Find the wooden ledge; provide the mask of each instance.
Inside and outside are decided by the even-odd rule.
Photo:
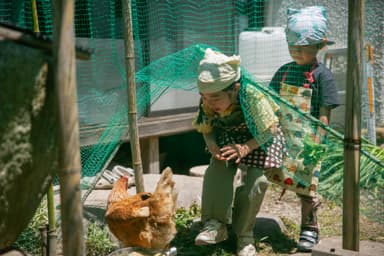
[[[177,114],[155,117],[144,117],[138,120],[139,136],[141,138],[155,137],[171,135],[190,131],[194,130],[192,122],[196,114],[195,112],[191,113],[187,113]],[[107,127],[106,126],[80,126],[80,146],[88,146],[93,145],[97,143],[100,137]],[[125,142],[129,141],[128,130],[128,125],[123,128],[126,131],[124,136],[120,139]],[[121,126],[116,126],[114,127],[108,127],[110,129],[122,129]]]

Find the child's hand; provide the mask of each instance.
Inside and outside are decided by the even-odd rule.
[[[219,147],[214,143],[209,143],[211,144],[207,144],[208,151],[210,152],[213,157],[219,160],[223,160],[224,162],[225,158],[221,156],[221,152]]]
[[[227,161],[235,159],[235,163],[240,163],[240,160],[250,153],[250,149],[248,145],[244,144],[245,145],[237,144],[233,144],[222,147],[220,150],[221,152],[221,156]]]

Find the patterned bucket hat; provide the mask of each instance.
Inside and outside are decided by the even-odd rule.
[[[325,43],[329,45],[334,44],[334,42],[327,40],[326,35],[328,22],[325,8],[321,6],[311,6],[301,9],[296,9],[288,8],[287,13],[288,18],[287,22],[287,26],[285,30],[286,34],[287,41],[290,46],[297,45],[295,46],[306,45],[313,45],[321,43]]]
[[[241,75],[240,68],[240,57],[235,55],[231,56],[227,56],[219,52],[214,51],[207,47],[204,57],[201,61],[199,65],[198,72],[198,82],[197,80],[198,88],[200,93],[209,93],[218,92],[226,88],[233,83],[239,80]]]

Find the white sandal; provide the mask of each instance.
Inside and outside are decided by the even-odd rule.
[[[112,188],[114,184],[120,177],[116,175],[109,170],[108,171],[107,169],[103,171],[101,176],[95,186],[95,189],[112,189]]]
[[[134,170],[130,168],[121,166],[122,165],[117,165],[113,167],[112,172],[114,174],[119,176],[119,177],[123,176],[127,176],[128,178],[128,187],[131,187],[135,185],[135,179]]]
[[[130,168],[121,166],[122,165],[115,165],[112,170],[112,172],[120,176],[127,176],[129,177],[134,176],[134,170]]]
[[[133,169],[124,167],[119,165],[117,165],[113,167],[112,171],[108,170],[109,169],[104,170],[99,180],[95,185],[95,189],[112,189],[114,184],[119,178],[123,176],[127,176],[128,178],[128,187],[131,187],[135,185],[135,182],[134,173]]]

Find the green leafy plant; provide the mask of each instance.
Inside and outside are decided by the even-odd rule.
[[[361,212],[372,219],[379,222],[384,223],[384,216],[381,214],[384,209],[384,207],[382,203],[384,199],[384,169],[374,161],[361,153],[360,162],[360,192]],[[331,140],[328,145],[328,149],[327,153],[323,159],[321,173],[319,191],[322,195],[328,199],[336,202],[340,205],[342,203],[344,174],[344,148],[342,144],[333,142]],[[375,158],[384,163],[384,149],[372,144],[364,143],[361,147]]]
[[[42,241],[41,240],[40,228],[46,226],[48,222],[47,206],[47,202],[45,198],[44,198],[36,211],[36,212],[28,226],[19,236],[13,246],[14,247],[26,252],[31,255],[42,255],[41,246]],[[103,224],[97,223],[90,223],[88,226],[85,239],[86,249],[87,255],[92,256],[98,256],[107,255],[115,249],[117,248],[117,245],[112,242],[109,236],[107,229]],[[58,249],[60,246],[58,244]]]
[[[344,150],[343,145],[335,143],[330,143],[328,152],[323,159],[321,174],[321,179],[322,183],[321,188],[322,192],[328,191],[329,197],[331,199],[336,199],[338,195],[342,195],[342,191],[344,163]],[[360,187],[363,189],[372,190],[377,197],[383,191],[379,191],[384,188],[384,169],[365,155],[361,155],[360,160]],[[363,144],[362,148],[380,161],[384,162],[384,150],[377,146],[370,144]]]
[[[118,246],[111,241],[108,231],[105,225],[101,224],[102,223],[91,222],[88,226],[86,234],[86,255],[89,256],[94,256],[107,255],[113,251],[115,248],[116,250]]]
[[[310,163],[317,163],[325,154],[327,149],[326,145],[315,143],[311,137],[309,136],[305,136],[303,140],[304,144],[304,150],[303,154],[304,160],[304,164],[307,165]]]

